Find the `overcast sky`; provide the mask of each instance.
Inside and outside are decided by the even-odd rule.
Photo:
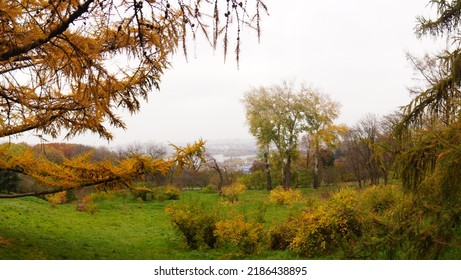
[[[223,63],[222,48],[215,51],[200,42],[191,45],[189,61],[179,54],[173,59],[172,68],[165,71],[161,84],[161,92],[152,92],[148,103],[143,105],[141,112],[134,116],[126,115],[127,131],[113,129],[116,138],[110,144],[115,146],[135,142],[188,142],[201,138],[207,140],[244,138],[251,138],[246,125],[242,100],[244,93],[253,86],[268,86],[288,80],[309,84],[342,104],[341,116],[336,122],[352,125],[367,113],[386,114],[408,103],[410,99],[407,88],[413,84],[413,71],[405,56],[406,52],[421,54],[426,50],[430,50],[435,43],[433,39],[417,39],[414,33],[416,16],[429,13],[428,0],[391,0],[385,1],[363,0],[331,0],[327,1],[309,0],[266,0],[270,15],[263,18],[261,41],[258,45],[256,33],[245,33],[242,42],[241,62],[238,70],[231,49],[227,62]],[[107,145],[107,142],[92,135],[84,135],[70,141],[92,145]],[[38,142],[32,135],[24,135],[27,142]]]

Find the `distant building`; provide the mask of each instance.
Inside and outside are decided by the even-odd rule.
[[[245,166],[241,168],[243,169],[242,170],[243,174],[247,174],[251,173],[251,169],[250,171],[251,166]]]

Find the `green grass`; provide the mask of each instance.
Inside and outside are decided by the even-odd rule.
[[[130,198],[124,197],[115,197],[108,199],[96,200],[98,211],[93,215],[75,210],[75,205],[70,204],[62,205],[52,208],[48,202],[38,198],[6,199],[0,201],[0,259],[108,259],[112,260],[163,259],[233,259],[238,258],[261,259],[291,259],[296,257],[288,251],[283,252],[265,251],[255,255],[242,256],[237,249],[211,249],[193,250],[187,249],[181,237],[173,228],[164,208],[169,202],[163,202],[153,201],[140,203]],[[236,213],[247,213],[247,215],[260,215],[267,226],[276,221],[281,221],[293,212],[303,209],[301,205],[290,207],[279,206],[268,204],[268,191],[247,191],[240,199],[238,203],[227,207],[235,208]],[[208,194],[197,191],[189,191],[182,194],[181,200],[198,199],[203,203],[210,204],[222,199],[216,194]],[[308,190],[306,196],[320,195],[320,191]]]
[[[217,249],[188,249],[184,239],[173,227],[165,209],[168,204],[186,201],[199,203],[210,206],[215,205],[222,207],[228,215],[245,215],[250,220],[256,220],[263,223],[267,229],[274,223],[284,222],[289,215],[297,215],[307,207],[317,203],[323,203],[338,187],[325,187],[318,190],[302,189],[304,202],[288,206],[274,205],[269,202],[269,192],[262,190],[247,190],[235,204],[230,204],[216,194],[197,191],[182,192],[180,201],[152,201],[140,203],[130,196],[101,194],[94,198],[98,210],[93,214],[76,211],[75,204],[58,205],[55,209],[47,202],[38,198],[0,199],[0,259],[21,260],[37,259],[58,260],[103,260],[168,260],[261,259],[295,259],[299,258],[291,250],[279,251],[264,249],[258,253],[246,255],[234,246],[221,247]],[[455,247],[448,250],[442,258],[446,259],[460,259],[461,251]],[[340,259],[345,257],[340,252],[316,257],[323,259]]]

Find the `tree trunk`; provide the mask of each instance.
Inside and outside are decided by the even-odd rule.
[[[272,183],[270,170],[270,166],[268,158],[268,153],[264,153],[265,165],[266,171],[267,189],[268,190],[270,191],[272,188]]]
[[[285,189],[289,189],[291,186],[291,155],[289,154],[288,153],[286,165],[284,171],[284,187]]]
[[[221,196],[222,193],[222,191],[223,181],[224,181],[222,172],[218,165],[216,161],[214,160],[215,161],[216,171],[217,171],[219,176],[219,180],[217,188],[218,192]]]
[[[272,184],[271,175],[270,171],[269,164],[266,164],[266,170],[267,186],[267,190],[272,190]]]
[[[314,156],[314,165],[313,172],[314,170],[313,179],[313,185],[314,189],[318,189],[319,185],[319,174],[318,159],[318,155],[317,151],[315,151]]]

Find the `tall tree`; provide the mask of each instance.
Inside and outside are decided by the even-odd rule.
[[[146,101],[152,89],[158,90],[163,72],[170,64],[169,59],[180,49],[187,55],[188,43],[202,33],[215,49],[222,38],[225,56],[228,50],[231,28],[235,28],[236,61],[239,61],[242,26],[251,25],[256,29],[259,38],[261,12],[267,9],[261,0],[239,2],[235,0],[223,1],[201,1],[133,0],[60,0],[38,1],[11,0],[0,2],[0,138],[17,135],[29,131],[56,138],[63,132],[68,139],[82,133],[91,132],[109,140],[113,138],[110,127],[125,128],[125,123],[117,114],[118,110],[126,110],[131,113],[139,112],[142,99]],[[91,166],[87,156],[55,166],[35,161],[34,155],[26,154],[20,165],[12,163],[7,150],[0,150],[0,169],[26,173],[40,180],[61,180],[60,175],[80,171],[81,183],[73,182],[72,187],[123,181],[124,176],[113,168]],[[140,173],[147,169],[161,171],[169,166],[166,159],[163,167],[155,158],[148,162],[141,156],[136,156],[124,163],[125,173]],[[194,148],[181,148],[177,151],[201,152],[203,142]],[[174,156],[176,162],[191,159],[183,154]],[[83,176],[81,172],[94,174],[88,177]],[[68,177],[78,179],[77,174]],[[43,165],[49,169],[42,170]]]
[[[260,147],[263,151],[267,151],[272,144],[275,148],[279,159],[281,163],[283,183],[285,188],[289,188],[290,186],[292,160],[297,154],[298,141],[301,134],[306,131],[313,131],[318,132],[317,137],[320,137],[320,132],[325,128],[327,123],[330,124],[327,120],[330,116],[326,117],[321,106],[326,97],[318,93],[313,89],[302,85],[298,90],[293,83],[283,82],[282,84],[269,87],[254,88],[246,93],[243,101],[245,106],[246,114],[246,118],[251,133],[255,136]],[[334,103],[325,103],[326,107]]]
[[[414,195],[413,208],[415,214],[411,217],[405,217],[402,221],[402,229],[409,233],[406,241],[417,258],[441,258],[446,249],[457,245],[460,241],[458,237],[461,198],[461,161],[461,121],[459,112],[461,108],[461,55],[459,31],[459,24],[461,20],[461,1],[439,1],[433,0],[429,2],[436,7],[435,19],[421,18],[417,27],[418,35],[446,35],[452,47],[439,55],[434,57],[427,56],[421,60],[412,59],[413,65],[421,75],[424,84],[414,91],[413,100],[404,108],[402,120],[397,126],[396,132],[406,148],[398,157],[403,186],[407,190]]]
[[[310,108],[312,115],[308,124],[305,129],[310,141],[310,147],[309,151],[312,153],[313,163],[313,187],[318,188],[320,183],[319,180],[319,154],[322,149],[335,147],[339,142],[339,135],[345,131],[346,127],[342,125],[335,125],[334,121],[339,115],[340,104],[330,99],[329,96],[318,93],[311,92],[309,96],[310,102]]]

